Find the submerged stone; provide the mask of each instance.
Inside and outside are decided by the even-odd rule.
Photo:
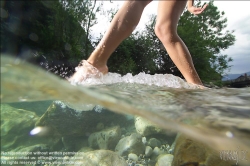
[[[146,146],[145,152],[145,156],[148,157],[150,157],[153,152],[153,150],[150,146]]]
[[[42,117],[37,121],[36,126],[45,126],[51,129],[55,135],[65,136],[69,135],[74,136],[89,136],[90,134],[99,130],[96,126],[101,123],[105,126],[111,126],[111,124],[116,125],[122,125],[126,122],[126,118],[122,115],[114,113],[104,108],[99,106],[97,110],[96,106],[91,107],[88,111],[78,111],[68,107],[68,106],[61,102],[55,101],[50,106]]]
[[[116,127],[113,127],[97,132],[91,134],[88,139],[89,145],[89,146],[93,148],[106,149],[113,150],[121,137],[121,130],[119,126],[114,126]]]
[[[137,155],[133,153],[129,153],[128,155],[128,159],[134,161],[138,161],[138,156]]]
[[[157,159],[157,162],[155,166],[172,166],[173,157],[175,157],[171,154],[164,154],[160,155]]]
[[[33,145],[40,144],[53,144],[58,141],[57,140],[49,139],[45,139],[42,137],[38,137],[30,134],[30,132],[35,126],[35,122],[40,118],[33,112],[29,111],[12,107],[7,104],[1,104],[1,149],[2,151],[6,151],[10,150],[17,149],[20,147],[29,147]]]
[[[63,143],[64,150],[69,151],[77,151],[83,147],[84,147],[88,146],[88,142],[87,137],[78,136],[80,137],[74,136],[76,137],[68,136],[63,136],[61,140],[62,140],[62,145]]]
[[[174,151],[174,157],[173,161],[172,166],[189,165],[198,165],[213,166],[217,165],[221,166],[225,166],[234,165],[235,161],[234,163],[230,161],[225,161],[220,158],[220,153],[204,144],[193,140],[182,134],[180,134],[176,139],[176,145]]]
[[[164,134],[166,133],[163,129],[159,128],[159,127],[148,120],[141,117],[136,117],[135,122],[135,126],[136,130],[139,134],[143,136],[147,136],[155,134]]]
[[[118,143],[115,148],[115,150],[119,155],[124,156],[128,155],[129,153],[133,153],[138,155],[140,154],[144,154],[145,152],[145,145],[143,144],[141,135],[137,134],[138,133],[134,133],[129,136],[122,138]]]
[[[151,148],[160,147],[161,145],[161,143],[158,139],[154,138],[150,138],[148,142],[148,144]]]

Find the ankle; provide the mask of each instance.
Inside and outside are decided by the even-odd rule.
[[[100,63],[93,61],[92,61],[88,59],[87,62],[96,68],[101,72],[104,74],[108,73],[108,68],[106,64],[107,63]]]

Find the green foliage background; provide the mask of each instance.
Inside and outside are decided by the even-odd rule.
[[[98,6],[92,1],[87,0],[77,1],[66,0],[52,1],[4,1],[1,6],[7,13],[7,17],[1,17],[1,53],[7,53],[14,56],[26,59],[32,63],[41,65],[43,67],[62,77],[70,76],[81,59],[86,59],[100,40],[101,36],[96,41],[92,41],[90,33],[91,27],[97,23],[96,15],[102,8],[102,4]],[[219,53],[235,43],[235,37],[232,31],[225,30],[227,21],[224,12],[220,12],[211,0],[209,6],[202,15],[194,16],[188,12],[184,12],[179,21],[178,28],[178,33],[188,48],[193,58],[194,64],[203,82],[217,82],[221,80],[221,76],[227,72],[230,68],[229,63],[233,59],[225,55]],[[120,46],[114,51],[108,62],[109,71],[119,73],[123,75],[127,73],[137,74],[143,72],[151,74],[159,73],[163,74],[168,73],[183,77],[171,60],[166,51],[154,32],[154,28],[156,16],[152,15],[148,23],[143,31],[133,33],[132,35],[122,42]],[[107,12],[111,20],[115,13],[114,9]],[[201,6],[201,2],[197,0],[196,5]]]

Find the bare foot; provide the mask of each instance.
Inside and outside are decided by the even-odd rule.
[[[103,74],[107,74],[108,73],[108,69],[107,66],[97,68],[95,67],[87,61],[86,60],[82,60],[78,66],[78,67],[75,68],[76,72],[67,80],[74,84],[80,83],[88,78],[100,78]]]

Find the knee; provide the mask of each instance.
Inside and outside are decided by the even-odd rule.
[[[161,41],[162,42],[166,44],[169,43],[173,42],[173,41],[175,37],[176,36],[177,36],[176,28],[172,28],[174,27],[170,24],[166,23],[162,24],[156,23],[154,30],[156,35]]]

